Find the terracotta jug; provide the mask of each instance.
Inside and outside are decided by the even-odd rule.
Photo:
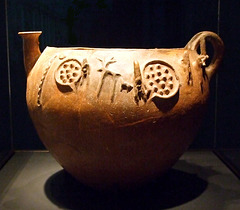
[[[23,39],[24,55],[24,60],[27,77],[27,91],[26,95],[29,112],[40,138],[46,147],[65,170],[81,182],[91,186],[102,188],[118,186],[127,187],[146,182],[161,175],[175,163],[192,142],[201,123],[209,94],[209,81],[219,65],[223,55],[223,42],[216,33],[206,31],[196,34],[184,48],[172,49],[130,49],[66,48],[47,47],[41,55],[38,39],[41,32],[18,32]],[[210,43],[213,47],[213,54],[210,60],[206,47],[206,43]]]

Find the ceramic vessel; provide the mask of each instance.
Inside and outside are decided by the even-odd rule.
[[[46,147],[63,167],[79,181],[88,185],[96,187],[130,186],[148,181],[162,174],[174,164],[192,142],[201,122],[209,94],[209,81],[219,65],[223,54],[223,43],[219,36],[212,32],[201,32],[195,35],[184,48],[176,49],[106,49],[84,48],[61,48],[47,47],[41,55],[39,48],[38,39],[41,32],[19,32],[23,39],[25,68],[27,76],[27,91],[26,95],[29,112],[40,138]],[[210,59],[205,46],[208,41],[213,47],[213,54]]]

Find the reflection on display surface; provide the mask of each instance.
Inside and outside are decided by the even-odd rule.
[[[183,204],[195,199],[199,196],[206,190],[208,183],[194,174],[187,173],[180,170],[171,169],[166,175],[156,180],[134,190],[122,191],[115,191],[105,192],[94,190],[83,185],[78,182],[63,170],[60,171],[54,174],[46,181],[44,189],[48,199],[60,207],[70,209],[75,209],[79,207],[91,209],[97,208],[104,208],[113,209],[117,207],[119,209],[138,209],[141,205],[141,209],[159,209],[172,208]]]

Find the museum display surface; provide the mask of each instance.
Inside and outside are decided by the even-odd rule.
[[[52,210],[59,209],[142,209],[146,210],[150,209],[199,210],[209,210],[218,209],[237,210],[240,206],[239,200],[240,196],[240,183],[238,178],[210,151],[196,151],[187,151],[174,166],[165,176],[155,179],[147,185],[138,188],[134,190],[124,191],[114,191],[106,192],[98,191],[83,185],[67,174],[48,152],[18,152],[0,172],[0,204],[1,210],[12,210],[25,209],[23,210],[40,209]]]

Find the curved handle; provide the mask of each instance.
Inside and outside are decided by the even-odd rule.
[[[210,78],[211,78],[215,72],[219,65],[222,59],[224,51],[224,46],[223,42],[220,37],[216,34],[212,32],[207,31],[203,31],[198,33],[189,41],[185,47],[185,49],[197,51],[197,50],[200,46],[200,50],[201,54],[199,56],[200,62],[202,65],[202,66],[206,66],[205,68],[206,73],[209,79]],[[206,43],[209,42],[212,44],[214,50],[212,59],[209,65],[207,67],[204,61],[209,58],[206,51]]]

